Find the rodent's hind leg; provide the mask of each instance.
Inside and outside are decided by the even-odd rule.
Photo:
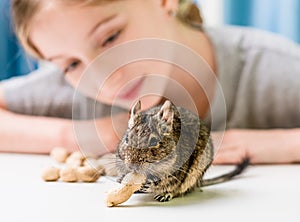
[[[154,196],[154,199],[160,202],[165,202],[169,201],[173,198],[173,194],[171,193],[162,193],[164,194],[159,194]]]

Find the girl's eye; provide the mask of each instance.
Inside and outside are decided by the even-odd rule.
[[[76,70],[76,68],[79,64],[80,62],[79,61],[75,61],[71,63],[64,71],[64,73],[68,73],[74,70],[75,68]]]
[[[102,45],[102,47],[104,47],[111,43],[118,38],[118,37],[121,32],[122,31],[118,31],[116,32],[110,36],[110,37],[106,39]]]

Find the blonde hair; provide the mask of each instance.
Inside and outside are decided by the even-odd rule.
[[[177,17],[182,21],[187,24],[192,25],[201,26],[203,22],[203,18],[202,17],[199,9],[195,3],[193,1],[189,0],[179,0],[179,8],[176,14]]]
[[[47,2],[50,0],[13,0],[12,5],[12,15],[16,34],[18,37],[20,42],[26,51],[33,56],[42,60],[42,56],[39,51],[30,40],[29,35],[29,26],[34,17],[41,9],[43,2]],[[199,9],[193,1],[189,0],[179,0],[179,7],[176,13],[176,17],[185,23],[193,25],[202,25],[203,20],[202,19]],[[63,4],[72,4],[91,5],[95,5],[107,2],[118,1],[116,0],[64,0]]]

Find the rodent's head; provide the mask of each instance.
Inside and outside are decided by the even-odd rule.
[[[119,146],[117,154],[122,163],[118,166],[126,169],[122,170],[133,171],[138,173],[160,177],[164,174],[170,171],[175,161],[176,155],[176,146],[179,139],[177,134],[175,132],[175,128],[180,127],[180,120],[178,120],[176,113],[177,111],[175,106],[170,101],[166,101],[161,107],[155,107],[144,112],[141,111],[141,104],[139,100],[134,106],[131,111],[130,119],[128,123],[128,128]]]

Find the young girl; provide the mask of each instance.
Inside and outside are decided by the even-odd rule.
[[[227,130],[224,135],[222,144],[216,155],[215,163],[236,163],[246,154],[250,156],[252,163],[290,163],[300,161],[300,127],[299,104],[300,94],[298,90],[300,83],[300,47],[294,43],[277,36],[255,30],[237,27],[199,28],[201,20],[194,7],[189,7],[188,1],[168,0],[75,0],[58,1],[14,0],[13,4],[13,12],[17,33],[23,45],[27,50],[40,59],[47,60],[57,65],[65,74],[70,83],[76,87],[79,83],[83,72],[98,55],[119,44],[144,38],[167,39],[190,48],[205,60],[220,82],[226,100],[227,116],[222,120],[227,122]],[[144,70],[151,72],[156,63],[143,63],[127,68],[122,68],[117,71],[102,89],[102,93],[99,101],[108,104],[113,104],[117,93],[128,81],[132,81],[136,74],[131,71],[140,72]],[[48,135],[56,135],[49,138],[51,146],[57,141],[68,147],[74,147],[75,142],[70,121],[56,119],[51,122],[42,118],[32,120],[32,127],[40,127],[45,123],[49,124],[43,132],[38,128],[40,141]],[[166,67],[167,74],[174,78],[188,91],[196,105],[199,115],[205,119],[209,106],[205,94],[192,79],[180,77],[180,69]],[[115,149],[118,139],[111,125],[111,120],[107,117],[96,121],[99,129],[104,126],[106,130],[101,139],[110,152]],[[222,97],[220,93],[216,91],[211,110],[218,118],[219,102]],[[130,89],[132,93],[146,82],[140,82]],[[19,118],[26,122],[25,117],[5,113],[12,118]],[[216,131],[212,136],[216,141],[220,135]],[[9,108],[10,101],[4,96],[3,100]],[[35,149],[31,152],[39,152],[35,143]],[[36,86],[31,85],[29,91]],[[9,95],[8,91],[3,93]],[[205,101],[200,103],[196,101]]]

